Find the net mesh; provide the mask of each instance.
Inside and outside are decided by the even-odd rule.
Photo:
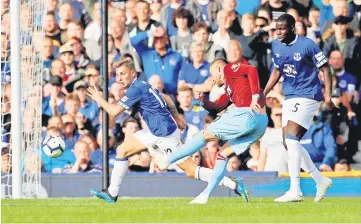
[[[42,82],[43,64],[41,56],[42,44],[44,37],[44,33],[41,25],[41,18],[44,13],[44,8],[45,0],[20,0],[20,7],[20,67],[22,84],[21,87],[21,102],[22,142],[22,184],[23,197],[28,198],[34,198],[39,196],[41,172],[41,155],[40,151],[41,137],[42,89]],[[10,42],[10,38],[12,31],[10,27],[10,21],[9,0],[2,0],[2,17],[1,21],[2,25],[1,42],[1,85],[2,89],[1,106],[2,155],[2,161],[1,165],[2,173],[1,179],[2,185],[2,198],[12,198],[12,184],[11,159],[12,151],[21,149],[13,149],[11,143],[11,116],[10,112],[11,108],[11,76],[18,75],[11,73],[10,65],[11,63],[10,57],[11,53]]]

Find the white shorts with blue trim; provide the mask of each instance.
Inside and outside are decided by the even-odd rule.
[[[283,101],[282,110],[282,127],[286,127],[289,120],[294,122],[298,124],[308,130],[313,123],[313,119],[320,105],[320,102],[312,99],[304,98],[290,98],[292,99],[287,99]]]
[[[171,134],[167,136],[161,136],[159,137],[154,135],[147,129],[142,129],[133,134],[134,138],[135,137],[143,144],[148,148],[146,149],[153,149],[157,151],[161,151],[163,154],[167,155],[178,149],[182,144],[181,137],[181,133],[178,128]],[[185,157],[175,162],[175,164],[179,164],[183,162],[189,158],[190,157]],[[156,150],[159,149],[161,150]]]
[[[228,110],[208,126],[207,131],[222,140],[228,140],[233,151],[238,155],[242,153],[248,149],[251,145],[263,136],[267,127],[268,123],[268,116],[254,112],[253,113],[249,107],[245,107],[241,108],[233,107]]]

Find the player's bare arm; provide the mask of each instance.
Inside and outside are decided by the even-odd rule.
[[[267,95],[273,88],[278,82],[281,77],[281,73],[279,69],[275,67],[274,68],[271,74],[268,82],[263,92],[265,97],[266,95],[267,97]]]
[[[328,109],[331,110],[334,105],[331,99],[332,85],[332,80],[331,76],[329,72],[329,66],[326,64],[320,67],[320,71],[323,73],[325,88],[324,96],[325,102],[326,104]]]
[[[178,128],[183,129],[185,128],[185,125],[183,121],[182,123],[182,119],[179,118],[179,115],[176,106],[171,98],[167,95],[162,93],[162,96],[167,105],[169,112],[171,113],[177,124]]]
[[[94,85],[93,87],[89,87],[88,90],[87,95],[90,97],[111,116],[114,117],[125,111],[125,108],[120,105],[111,104],[104,99],[103,96],[102,92],[100,92]]]

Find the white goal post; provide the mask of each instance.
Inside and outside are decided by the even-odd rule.
[[[44,7],[46,0],[9,0],[8,8],[1,9],[2,23],[1,33],[2,49],[1,64],[1,88],[1,108],[2,154],[2,161],[8,161],[7,167],[2,164],[1,189],[1,194],[2,198],[37,198],[41,189],[41,149],[42,131],[41,127],[42,103],[42,86],[43,64],[41,54],[42,46],[42,42],[44,35],[42,24],[39,20],[44,14]],[[9,95],[4,88],[11,86],[11,97],[6,96]],[[5,119],[6,116],[12,119]],[[11,132],[8,131],[11,126]],[[12,109],[7,110],[8,107]]]

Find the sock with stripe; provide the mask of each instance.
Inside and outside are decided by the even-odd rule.
[[[195,179],[201,180],[207,182],[209,182],[210,177],[213,171],[212,169],[198,166],[195,171]],[[219,184],[217,185],[226,187],[230,189],[235,190],[236,186],[236,184],[233,180],[228,177],[224,177],[219,183]]]
[[[111,176],[110,185],[108,189],[108,191],[110,194],[110,195],[114,197],[118,195],[120,186],[125,175],[128,169],[128,158],[118,158],[118,156],[115,160],[114,165]]]
[[[217,155],[216,165],[213,170],[213,172],[210,177],[208,183],[207,187],[205,189],[202,193],[202,194],[206,194],[209,197],[212,193],[216,187],[223,178],[225,173],[228,160],[227,158],[220,153]]]

